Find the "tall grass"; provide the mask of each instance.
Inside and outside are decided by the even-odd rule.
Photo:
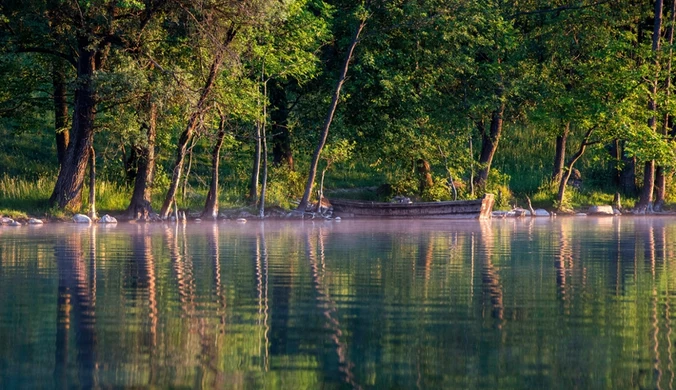
[[[108,181],[98,180],[95,187],[95,198],[97,213],[100,209],[101,212],[112,212],[125,210],[129,204],[133,188],[127,185],[123,185]],[[83,205],[80,211],[84,212],[89,210],[89,187],[84,185],[83,192]]]
[[[0,214],[10,216],[15,218],[24,217],[28,214],[33,215],[42,215],[47,213],[49,207],[48,200],[54,187],[54,180],[43,177],[34,180],[12,177],[6,174],[0,177]]]
[[[6,175],[0,176],[0,214],[18,217],[48,215],[58,217],[63,216],[61,212],[50,207],[48,201],[55,184],[55,177],[40,177],[33,180]],[[127,207],[131,194],[131,189],[127,186],[123,186],[107,181],[98,181],[96,185],[96,204],[98,210],[111,211],[123,210]],[[84,186],[83,191],[83,205],[80,211],[84,212],[89,209],[88,198],[89,187]]]

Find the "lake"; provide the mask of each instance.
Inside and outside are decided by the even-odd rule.
[[[134,387],[139,388],[415,388],[514,389],[537,388],[672,388],[674,384],[676,289],[676,218],[608,217],[474,221],[310,221],[180,224],[127,224],[86,227],[68,224],[0,228],[0,388]]]

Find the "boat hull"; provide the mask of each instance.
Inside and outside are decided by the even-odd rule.
[[[492,194],[486,194],[482,199],[458,201],[406,203],[396,203],[361,201],[336,199],[330,200],[334,215],[349,218],[411,218],[434,219],[487,219],[491,217],[494,198]]]

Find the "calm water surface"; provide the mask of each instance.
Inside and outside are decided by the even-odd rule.
[[[676,218],[562,218],[554,220],[433,221],[251,222],[243,225],[227,222],[178,225],[121,224],[114,227],[83,227],[67,224],[36,227],[0,227],[0,388],[142,387],[263,388],[515,388],[673,388],[675,383],[676,299]]]

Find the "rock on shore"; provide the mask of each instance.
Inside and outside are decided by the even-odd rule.
[[[117,219],[107,214],[105,214],[98,222],[98,223],[103,224],[116,224],[118,223]]]
[[[75,223],[87,224],[91,224],[92,221],[91,220],[88,216],[81,214],[75,214],[72,219]]]
[[[606,215],[610,216],[614,215],[614,211],[611,205],[598,205],[596,206],[591,206],[586,214],[591,215]]]

